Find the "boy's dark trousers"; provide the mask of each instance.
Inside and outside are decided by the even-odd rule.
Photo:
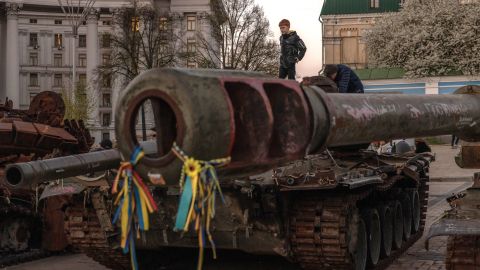
[[[296,72],[295,68],[295,64],[291,65],[293,66],[287,67],[283,67],[285,66],[280,65],[279,72],[279,78],[284,79],[288,76],[288,79],[293,80],[295,80],[295,76]]]

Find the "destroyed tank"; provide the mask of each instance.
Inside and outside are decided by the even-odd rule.
[[[466,91],[456,95],[414,96],[395,94],[349,94],[325,93],[319,83],[306,83],[270,78],[258,73],[202,70],[159,69],[148,71],[135,78],[120,95],[115,115],[117,141],[122,157],[128,159],[138,144],[134,128],[139,108],[145,100],[150,100],[155,117],[156,143],[154,154],[150,150],[135,167],[143,178],[150,181],[150,188],[160,211],[151,216],[151,227],[135,245],[139,251],[173,247],[196,247],[198,242],[195,235],[177,233],[172,230],[179,198],[179,180],[182,163],[171,150],[174,142],[188,155],[204,161],[231,156],[231,163],[217,169],[225,203],[218,202],[212,232],[218,249],[234,249],[256,254],[275,254],[296,262],[304,269],[369,269],[384,268],[422,236],[424,230],[428,195],[429,165],[433,158],[432,153],[379,154],[364,147],[373,141],[430,136],[454,133],[464,140],[474,141],[480,134],[480,128],[473,124],[480,118],[480,98]],[[105,187],[92,188],[86,207],[83,196],[66,210],[69,239],[92,258],[112,268],[129,268],[128,259],[115,249],[118,233],[112,223],[111,196]],[[119,157],[104,157],[101,152],[95,152],[91,162],[82,155],[77,156],[79,161],[66,166],[56,175],[44,161],[11,165],[7,171],[9,187],[17,188],[63,177],[67,177],[118,165]],[[33,172],[41,172],[45,178],[28,177]]]
[[[427,237],[426,246],[428,248],[430,239],[439,236],[448,236],[447,245],[447,252],[445,258],[446,270],[480,269],[480,232],[480,172],[473,175],[473,183],[471,187],[466,190],[451,196],[446,199],[451,208],[445,212],[440,219],[434,222],[431,226]],[[462,142],[461,149],[455,160],[459,167],[469,169],[480,169],[480,144],[473,142]],[[467,86],[456,91],[459,93],[465,93],[480,94],[480,86]],[[461,119],[460,125],[469,123],[476,126],[476,122],[470,122],[469,115]]]
[[[63,249],[67,243],[63,229],[59,229],[52,218],[57,198],[51,200],[45,204],[37,204],[35,191],[31,189],[11,189],[4,183],[5,165],[57,156],[69,153],[74,154],[88,151],[92,140],[82,122],[63,120],[65,109],[64,103],[60,96],[54,92],[45,91],[36,95],[32,100],[28,110],[13,109],[13,102],[7,98],[4,104],[0,104],[0,267],[38,256],[41,248],[52,251],[57,251]],[[48,242],[42,242],[42,235],[50,237]],[[51,216],[43,216],[44,213]]]

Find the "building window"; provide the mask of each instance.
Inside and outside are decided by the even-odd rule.
[[[39,65],[38,64],[38,53],[30,53],[30,58],[29,56],[30,64],[30,65],[35,66]]]
[[[102,21],[102,24],[105,25],[111,25],[111,21]]]
[[[168,19],[164,17],[162,17],[161,19],[160,17],[159,24],[159,29],[162,31],[166,31],[168,28]]]
[[[31,24],[37,24],[37,19],[31,19],[29,20]]]
[[[38,34],[36,33],[30,33],[29,36],[29,46],[35,47],[38,46]]]
[[[159,53],[160,56],[164,56],[164,55],[168,54],[169,47],[168,43],[162,43],[164,42],[160,43],[158,47]]]
[[[102,36],[102,47],[105,48],[109,48],[110,46],[111,41],[111,37],[109,33],[104,33]]]
[[[188,52],[187,67],[190,68],[195,68],[196,66],[195,58],[196,46],[196,41],[193,39],[188,39],[187,42],[187,54]]]
[[[103,113],[102,116],[102,126],[110,126],[111,119],[110,114],[111,113]]]
[[[53,86],[56,87],[62,87],[63,83],[62,82],[62,74],[54,74],[54,81]]]
[[[109,107],[107,108],[111,107],[111,94],[109,93],[103,93],[102,98],[103,103],[102,101],[103,108],[104,107]]]
[[[79,54],[79,66],[82,67],[86,67],[87,62],[87,58],[86,54]]]
[[[29,84],[29,86],[38,86],[38,74],[36,73],[30,73]]]
[[[102,80],[102,85],[104,88],[108,88],[111,87],[111,75],[109,74],[104,74]]]
[[[140,24],[139,17],[133,17],[131,21],[132,32],[138,32],[140,27]]]
[[[187,52],[190,53],[195,53],[196,51],[196,41],[193,39],[188,39],[187,42]]]
[[[196,16],[192,15],[191,16],[187,16],[187,29],[188,31],[192,31],[196,30],[196,22],[197,20]]]
[[[63,43],[62,34],[55,34],[55,47],[59,48],[59,49],[63,47]]]
[[[85,48],[86,46],[86,35],[79,35],[79,47],[81,48]]]
[[[59,67],[63,66],[62,55],[63,54],[54,54],[54,65],[55,67]]]
[[[110,63],[110,54],[103,54],[102,57],[102,64],[105,65],[109,65]]]
[[[102,140],[110,140],[110,133],[106,132],[102,133]]]
[[[59,25],[63,24],[62,23],[62,20],[54,20],[54,24]]]
[[[373,8],[379,8],[380,6],[380,0],[370,0],[370,7]]]
[[[83,86],[86,86],[86,74],[79,74],[79,84]]]

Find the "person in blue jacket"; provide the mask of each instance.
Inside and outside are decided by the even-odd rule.
[[[332,64],[327,64],[324,69],[324,75],[334,81],[337,85],[340,93],[364,93],[364,87],[361,81],[357,75],[356,75],[352,69],[345,65],[339,64],[338,65]]]

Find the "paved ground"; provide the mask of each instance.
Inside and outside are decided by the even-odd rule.
[[[457,166],[454,161],[454,156],[458,153],[460,148],[453,149],[448,145],[432,145],[432,150],[436,155],[436,161],[432,163],[431,171],[430,173],[431,181],[471,181],[473,178],[473,173],[480,170],[470,169],[462,169]]]
[[[431,177],[440,182],[431,182],[430,189],[429,209],[427,215],[427,227],[426,234],[431,223],[435,221],[448,207],[445,198],[453,193],[463,190],[472,184],[469,182],[464,182],[477,170],[462,170],[457,167],[453,161],[453,156],[459,150],[450,148],[450,146],[434,146],[433,149],[437,154],[437,161],[433,163],[431,170]],[[403,256],[398,259],[387,270],[394,270],[407,269],[411,270],[418,269],[430,270],[445,269],[444,262],[444,256],[446,249],[446,237],[436,237],[430,243],[430,251],[424,249],[424,237],[411,247]],[[296,269],[298,268],[285,261],[274,258],[260,258],[252,256],[227,253],[220,255],[221,260],[211,264],[204,269],[274,269],[278,270],[283,269]],[[95,270],[104,270],[107,269],[94,262],[84,255],[77,254],[75,255],[69,255],[53,257],[19,265],[7,268],[3,270],[55,270],[59,269],[78,270],[84,269]],[[195,261],[195,256],[185,256],[190,260]],[[187,269],[194,269],[193,265]],[[175,267],[174,269],[183,269]]]

